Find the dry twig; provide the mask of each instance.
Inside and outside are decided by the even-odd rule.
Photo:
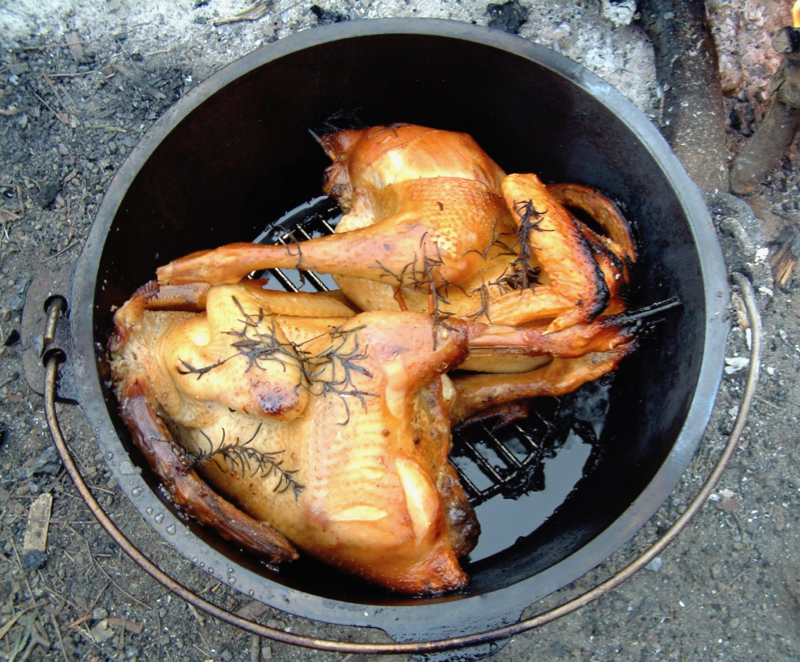
[[[52,112],[62,123],[62,124],[66,125],[70,122],[66,113],[59,113],[54,110],[51,105],[41,97],[35,92],[32,92],[34,96]]]
[[[215,20],[213,24],[217,26],[245,21],[256,21],[263,17],[267,12],[269,8],[269,2],[265,0],[254,0],[249,7],[231,17]]]
[[[116,63],[112,65],[113,69],[132,81],[146,93],[156,99],[161,100],[166,99],[166,95],[159,90],[153,87],[148,85],[128,68],[121,64]]]

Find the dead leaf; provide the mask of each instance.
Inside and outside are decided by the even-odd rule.
[[[240,608],[235,613],[240,617],[252,620],[260,616],[269,608],[264,604],[256,600],[252,600]]]

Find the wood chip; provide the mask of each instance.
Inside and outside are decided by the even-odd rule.
[[[68,47],[70,54],[75,62],[80,62],[83,58],[85,54],[81,40],[77,32],[73,32],[66,33],[65,37],[65,41]]]
[[[53,498],[51,493],[42,493],[30,506],[28,518],[28,523],[24,538],[23,547],[23,553],[34,551],[45,552],[46,549]]]
[[[143,631],[143,627],[135,622],[122,618],[113,617],[108,619],[108,625],[116,627],[122,627],[127,631],[138,635]]]
[[[268,608],[265,604],[255,600],[252,600],[234,612],[240,617],[252,620],[262,615]]]

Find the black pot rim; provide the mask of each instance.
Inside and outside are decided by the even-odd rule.
[[[576,63],[544,47],[499,31],[465,23],[435,19],[377,19],[337,24],[297,33],[261,48],[237,60],[188,92],[156,122],[133,150],[112,181],[76,266],[70,303],[73,351],[73,372],[81,402],[112,472],[143,518],[177,550],[207,572],[267,605],[301,616],[331,623],[382,628],[396,639],[420,641],[457,634],[459,629],[469,628],[469,634],[516,622],[525,608],[576,579],[617,551],[655,512],[680,480],[701,440],[710,417],[721,377],[727,331],[726,310],[729,292],[721,249],[701,194],[658,131],[640,111],[609,84]],[[422,600],[412,605],[379,607],[321,598],[276,584],[244,568],[231,568],[232,561],[193,536],[152,492],[125,454],[105,402],[95,359],[94,302],[100,257],[123,197],[139,171],[168,133],[185,117],[223,87],[257,67],[306,48],[331,41],[390,34],[444,37],[499,48],[552,70],[586,92],[618,117],[636,139],[647,147],[682,204],[699,252],[706,303],[704,351],[694,398],[673,450],[639,497],[612,525],[568,558],[530,578],[493,592],[472,596],[457,596],[446,601]]]

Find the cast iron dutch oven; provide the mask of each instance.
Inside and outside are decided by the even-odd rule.
[[[526,607],[585,573],[618,550],[657,509],[680,479],[702,436],[719,386],[726,333],[725,313],[728,291],[720,248],[700,193],[651,123],[611,86],[573,62],[545,48],[497,31],[448,21],[392,19],[349,23],[306,31],[264,47],[225,68],[195,88],[162,117],[130,155],[111,184],[72,277],[68,299],[71,342],[65,367],[115,477],[144,518],[176,549],[209,574],[264,603],[293,614],[332,623],[381,628],[397,641],[428,641],[485,631],[517,621]],[[180,255],[230,242],[252,240],[289,210],[319,196],[326,157],[309,132],[341,112],[355,114],[364,125],[407,122],[469,133],[507,172],[536,172],[546,181],[590,183],[617,201],[635,224],[641,253],[631,308],[677,297],[682,305],[669,313],[614,376],[597,464],[544,523],[532,533],[521,520],[506,523],[521,530],[505,549],[466,566],[473,583],[464,593],[428,599],[402,598],[331,577],[307,560],[275,573],[231,549],[210,532],[184,522],[161,497],[155,481],[132,448],[107,381],[105,346],[114,310],[162,264]]]

